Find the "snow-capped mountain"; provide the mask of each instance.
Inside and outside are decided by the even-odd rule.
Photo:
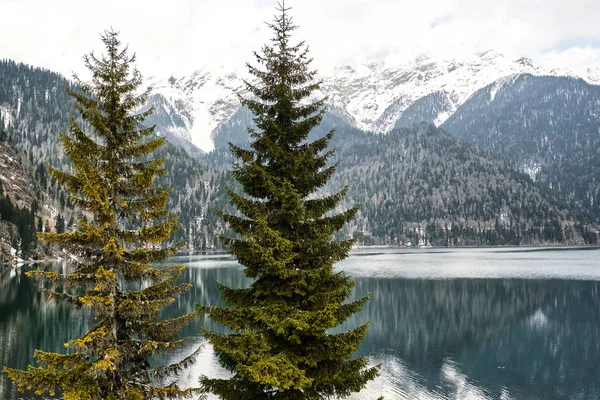
[[[148,121],[156,124],[159,133],[173,135],[190,142],[204,151],[209,151],[213,149],[213,143],[211,133],[220,122],[228,120],[240,106],[236,93],[241,87],[242,80],[235,74],[221,69],[216,71],[199,70],[189,76],[179,78],[171,77],[163,81],[155,79],[152,83],[154,91],[149,103],[154,107],[155,113]]]
[[[373,63],[356,68],[348,67],[338,68],[334,76],[324,79],[323,94],[328,94],[334,109],[341,109],[354,118],[354,124],[360,129],[381,133],[391,130],[405,109],[420,98],[437,91],[442,91],[447,93],[452,106],[447,115],[441,115],[436,119],[439,125],[477,89],[485,86],[501,77],[517,73],[526,73],[540,74],[545,72],[542,68],[535,65],[528,59],[510,59],[494,51],[489,51],[479,54],[437,59],[430,56],[421,56],[412,62],[397,64],[393,62],[393,55],[377,63]]]
[[[474,92],[504,77],[524,73],[539,75],[569,75],[582,77],[592,83],[600,84],[600,69],[576,71],[572,70],[545,69],[529,59],[507,57],[492,50],[481,53],[465,55],[458,54],[448,57],[421,56],[411,61],[398,61],[398,56],[393,54],[379,61],[357,66],[342,65],[326,76],[322,76],[323,83],[320,91],[314,94],[316,98],[327,97],[330,111],[356,127],[371,132],[384,133],[391,130],[407,108],[423,97],[433,95],[441,103],[428,111],[432,121],[439,125],[452,115]],[[173,77],[154,83],[155,93],[152,100],[156,113],[152,122],[156,123],[160,132],[177,136],[192,143],[203,150],[208,151],[214,149],[213,136],[220,123],[228,121],[239,107],[239,100],[235,93],[243,88],[241,77],[222,68],[216,71],[200,70],[189,76],[177,78]]]

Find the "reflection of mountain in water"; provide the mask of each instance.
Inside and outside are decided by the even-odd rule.
[[[33,353],[35,349],[41,349],[47,351],[62,352],[66,351],[63,345],[69,339],[79,337],[87,327],[87,320],[83,317],[83,313],[74,311],[71,307],[57,304],[51,304],[43,300],[41,294],[24,273],[32,267],[24,267],[18,269],[5,271],[0,274],[0,365],[22,368],[33,362]],[[0,373],[0,399],[15,399],[24,397],[17,394],[16,387],[12,385],[4,373]],[[24,398],[38,398],[33,396],[28,396]]]
[[[476,351],[462,354],[455,360],[465,366],[465,372],[473,379],[481,381],[489,380],[490,371],[494,375],[493,379],[511,387],[519,393],[518,399],[600,399],[600,282],[571,281],[547,282],[554,287],[547,297],[544,306],[537,310],[520,324],[508,335],[500,335]]]
[[[600,282],[555,280],[465,279],[434,280],[389,278],[357,278],[356,295],[372,292],[371,298],[362,312],[352,317],[341,329],[349,328],[370,319],[371,327],[359,353],[366,354],[375,362],[385,362],[381,377],[355,399],[373,399],[384,393],[387,399],[464,399],[600,399]],[[0,274],[0,363],[23,369],[32,359],[33,349],[63,351],[62,343],[78,335],[86,328],[87,317],[67,306],[46,303],[21,269]],[[193,284],[193,288],[178,299],[165,313],[165,318],[193,310],[196,304],[222,304],[215,282],[236,287],[246,287],[251,282],[234,262],[226,258],[184,258],[176,260],[187,265],[182,280]],[[185,372],[184,381],[195,386],[199,373],[214,374],[216,361],[206,359]],[[212,329],[223,329],[203,317],[186,327],[182,335],[198,335],[203,324]],[[0,399],[21,399],[4,375],[0,373]]]
[[[405,362],[441,366],[448,354],[457,354],[470,348],[481,346],[491,338],[511,329],[538,309],[547,297],[550,290],[547,283],[521,280],[456,279],[452,280],[417,280],[368,278],[357,280],[356,293],[372,292],[371,299],[365,308],[364,313],[354,317],[350,324],[357,324],[367,318],[371,321],[368,340],[361,350],[367,353],[380,349],[394,349]]]
[[[524,399],[600,399],[600,282],[545,280],[455,279],[448,280],[358,279],[356,293],[372,292],[371,299],[363,313],[353,317],[346,325],[351,326],[370,320],[371,326],[366,341],[359,352],[385,359],[392,353],[428,392],[443,392],[442,398],[457,398],[456,382],[448,378],[448,372],[465,377],[465,381],[482,388],[481,396],[473,397],[496,399],[505,398]],[[393,377],[383,376],[379,384],[383,387],[393,386],[405,390],[411,390]]]

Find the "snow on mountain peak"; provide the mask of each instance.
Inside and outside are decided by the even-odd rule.
[[[516,80],[518,78],[519,74],[515,73],[499,79],[495,81],[490,89],[490,102],[494,101],[495,98],[497,93],[505,86],[510,84]]]
[[[230,118],[240,105],[236,94],[242,87],[242,83],[235,72],[221,70],[219,74],[201,68],[190,75],[179,78],[171,77],[155,87],[155,97],[151,104],[170,117],[156,122],[159,132],[162,130],[186,139],[204,151],[211,151],[214,146],[211,134],[220,122]],[[172,118],[174,114],[176,118]]]
[[[462,55],[457,53],[451,56],[437,58],[430,55],[421,55],[412,60],[393,65],[388,59],[366,65],[361,69],[345,68],[336,70],[339,74],[325,77],[320,95],[327,94],[335,110],[341,109],[354,117],[355,123],[360,129],[381,133],[389,131],[405,109],[416,100],[433,92],[442,90],[448,93],[451,100],[455,107],[459,106],[476,90],[487,85],[504,76],[519,73],[539,74],[545,72],[528,59],[512,59],[492,50],[480,53]],[[444,122],[444,116],[439,116],[439,123]],[[396,55],[391,55],[393,59],[397,59]]]
[[[510,57],[492,50],[478,53],[464,53],[452,51],[445,55],[421,54],[411,58],[399,53],[392,53],[375,61],[368,61],[354,65],[340,64],[321,78],[323,82],[320,90],[313,94],[315,98],[328,97],[328,111],[344,119],[349,123],[363,130],[381,133],[391,130],[404,111],[418,99],[436,92],[446,93],[450,109],[445,109],[433,120],[440,125],[475,91],[502,78],[524,73],[536,75],[548,74],[582,76],[591,83],[600,83],[600,69],[583,72],[545,69],[526,57]],[[210,151],[214,146],[212,135],[219,124],[229,120],[240,106],[236,93],[244,88],[238,71],[221,66],[215,69],[203,68],[185,76],[167,78],[155,84],[155,94],[152,101],[159,118],[155,121],[159,132],[174,134],[191,142],[203,150]]]

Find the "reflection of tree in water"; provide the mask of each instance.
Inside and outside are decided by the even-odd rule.
[[[506,387],[513,399],[600,399],[600,282],[478,279],[424,280],[361,278],[357,280],[356,294],[371,292],[372,296],[362,312],[347,322],[346,329],[370,319],[371,328],[360,352],[376,356],[397,357],[406,368],[406,372],[433,394],[445,386],[442,371],[449,361],[475,385],[482,387],[490,398],[500,398],[499,394]],[[0,364],[26,368],[35,347],[52,351],[63,351],[63,343],[84,331],[87,317],[71,308],[45,302],[22,270],[0,272]],[[247,287],[251,281],[232,260],[205,260],[197,268],[191,260],[177,260],[187,264],[182,280],[193,284],[193,288],[178,299],[166,312],[166,317],[193,310],[196,303],[222,304],[214,281],[237,287]],[[0,399],[20,398],[4,375],[0,373]],[[198,335],[203,324],[212,329],[220,328],[202,318],[189,325],[181,335]],[[402,386],[397,378],[392,384]]]
[[[499,398],[505,387],[517,399],[542,399],[565,398],[552,380],[560,381],[560,369],[568,368],[568,378],[579,382],[580,389],[571,386],[567,393],[590,393],[595,390],[596,384],[586,386],[585,380],[599,382],[597,375],[600,365],[593,369],[591,363],[600,361],[600,330],[599,284],[591,282],[483,279],[423,280],[363,278],[357,280],[356,293],[360,295],[369,292],[373,295],[363,311],[347,322],[346,327],[355,326],[368,319],[372,325],[360,353],[376,355],[384,353],[398,357],[410,372],[419,376],[419,382],[433,391],[446,386],[442,372],[450,359],[456,363],[456,369],[476,385],[480,385],[491,398]],[[231,262],[222,262],[222,268],[187,268],[182,279],[195,285],[191,291],[182,296],[176,305],[179,313],[194,309],[194,303],[222,304],[215,286],[215,280],[236,287],[247,287],[251,281]],[[183,334],[197,334],[202,324],[210,325],[210,329],[220,328],[210,321],[201,319],[187,328],[189,332]],[[577,357],[590,372],[576,379],[570,376],[580,373]],[[562,362],[548,358],[560,348]],[[527,385],[529,379],[540,381]],[[600,398],[588,395],[579,398]]]
[[[26,271],[37,266],[28,266],[20,269],[3,271],[0,275],[0,364],[12,367],[23,369],[33,362],[33,350],[38,348],[46,351],[65,352],[64,343],[71,339],[76,338],[86,331],[89,321],[89,313],[75,310],[71,307],[47,302],[33,284],[32,280],[25,276]],[[239,268],[230,268],[235,264],[230,261],[223,264],[224,268],[186,268],[181,280],[194,284],[193,288],[177,299],[173,305],[164,311],[166,317],[179,315],[184,311],[195,310],[195,303],[210,304],[220,303],[215,282],[219,281],[232,286],[247,286],[251,281],[245,277]],[[14,399],[22,397],[4,374],[0,373],[0,399]],[[181,335],[198,335],[203,324],[209,325],[213,322],[201,318],[188,326]],[[66,265],[55,264],[47,265],[48,270],[65,269]],[[27,398],[40,398],[28,393]]]
[[[348,326],[359,324],[367,319],[371,320],[371,327],[361,352],[376,355],[386,353],[395,355],[412,371],[421,377],[421,382],[432,390],[447,386],[442,371],[449,361],[474,384],[484,388],[487,397],[497,399],[506,391],[513,399],[600,399],[600,282],[480,279],[428,280],[382,279],[358,279],[356,291],[358,295],[371,292],[372,296],[363,313],[348,321]]]
[[[38,267],[34,265],[1,272],[0,278],[0,365],[21,368],[25,368],[33,362],[33,351],[38,348],[46,351],[65,352],[64,343],[70,339],[79,337],[86,328],[87,319],[83,317],[83,312],[74,311],[71,307],[46,302],[37,288],[33,284],[32,280],[26,277],[25,271]],[[8,379],[5,374],[0,374],[0,399],[22,398],[22,395],[17,395],[16,388]],[[50,264],[46,268],[58,267]],[[28,398],[35,398],[28,393]]]

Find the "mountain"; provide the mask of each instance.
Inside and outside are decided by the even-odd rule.
[[[14,263],[20,260],[38,260],[52,253],[56,254],[58,250],[51,252],[49,248],[40,244],[37,240],[36,232],[44,230],[69,228],[73,226],[75,216],[82,217],[73,210],[64,190],[53,181],[48,179],[46,168],[40,164],[34,169],[32,163],[32,157],[17,148],[1,124],[0,126],[0,270],[6,263]]]
[[[540,242],[581,242],[582,227],[567,206],[536,186],[526,174],[517,171],[496,156],[451,136],[432,125],[423,124],[410,128],[393,130],[386,135],[338,135],[336,142],[340,164],[331,184],[323,190],[329,194],[348,184],[349,189],[345,207],[362,202],[361,210],[346,233],[358,232],[365,244],[399,244],[421,240],[437,245],[469,245],[530,244]]]
[[[409,62],[395,61],[393,55],[381,61],[372,63],[355,68],[347,66],[336,69],[334,75],[323,79],[322,94],[328,96],[334,113],[338,110],[342,110],[353,118],[352,123],[360,129],[380,133],[385,133],[392,129],[404,110],[418,99],[437,91],[446,91],[450,106],[450,113],[440,114],[436,117],[440,123],[476,90],[503,76],[519,72],[543,73],[543,69],[526,58],[512,59],[494,51],[490,50],[482,53],[465,55],[456,54],[451,57],[438,58],[431,56],[423,55]]]
[[[377,135],[359,130],[335,115],[327,113],[318,127],[311,132],[310,140],[323,136],[332,129],[337,130],[330,146],[337,148],[338,170],[322,194],[330,194],[348,184],[349,190],[344,208],[360,202],[364,205],[355,220],[345,228],[344,235],[359,234],[364,244],[404,244],[426,239],[435,245],[458,244],[509,244],[569,241],[583,243],[588,232],[579,222],[579,217],[568,210],[568,206],[554,198],[552,194],[537,187],[528,175],[515,169],[495,155],[450,136],[432,124],[394,130],[386,135]],[[205,163],[218,170],[230,168],[231,160],[226,142],[232,142],[243,147],[248,146],[249,138],[246,127],[254,127],[249,110],[241,107],[229,121],[221,124],[215,139],[216,149],[202,158]]]
[[[36,187],[34,181],[33,174],[25,155],[18,153],[8,141],[7,135],[2,126],[0,126],[0,182],[2,186],[3,196],[8,196],[13,204],[21,206],[29,206],[37,199],[36,194]]]
[[[205,151],[209,151],[213,149],[211,134],[220,122],[228,120],[239,107],[239,101],[235,92],[241,88],[241,81],[235,73],[229,73],[221,69],[215,72],[200,70],[189,76],[177,78],[171,77],[163,81],[157,79],[151,80],[155,91],[149,102],[155,111],[147,123],[156,124],[160,134],[178,137]]]
[[[591,238],[576,214],[552,195],[536,186],[529,176],[516,170],[487,151],[479,149],[451,136],[431,125],[393,130],[384,136],[357,129],[346,117],[331,113],[326,114],[320,126],[311,133],[311,140],[336,128],[332,146],[338,149],[339,170],[321,194],[330,193],[349,184],[348,197],[343,207],[364,203],[357,218],[345,228],[343,235],[358,235],[364,244],[414,244],[420,241],[436,245],[505,244],[552,242],[582,243]],[[44,226],[54,230],[61,217],[67,229],[72,229],[70,221],[75,214],[65,194],[46,173],[43,162],[68,171],[71,166],[59,143],[58,134],[67,130],[67,115],[73,112],[73,102],[64,92],[64,87],[71,84],[58,74],[8,61],[0,62],[0,122],[6,129],[8,139],[30,164],[39,183],[38,196],[43,207]],[[228,119],[218,123],[213,134],[215,151],[190,155],[189,151],[167,143],[157,155],[163,157],[168,174],[158,181],[173,188],[168,207],[180,215],[182,226],[173,239],[183,241],[186,249],[218,248],[217,234],[225,228],[213,212],[214,208],[227,208],[228,199],[224,190],[226,185],[235,186],[228,171],[231,160],[227,150],[228,141],[248,146],[247,126],[252,126],[252,116],[245,108],[236,108]],[[445,106],[452,93],[439,90],[407,110],[405,120],[414,122],[423,116],[430,117]],[[167,113],[157,112],[154,121],[165,120]]]
[[[442,128],[457,137],[498,154],[519,169],[528,173],[541,185],[580,209],[590,212],[597,221],[600,217],[600,86],[590,84],[581,79],[568,77],[538,76],[519,74],[501,79],[477,91],[443,124]]]
[[[526,58],[508,57],[492,50],[476,54],[455,54],[450,57],[421,56],[409,61],[402,60],[398,55],[392,54],[381,60],[361,65],[341,65],[321,77],[322,85],[321,90],[315,93],[315,98],[327,97],[328,111],[353,126],[363,130],[378,133],[385,133],[396,127],[408,126],[408,120],[425,118],[439,126],[463,104],[471,94],[501,78],[515,74],[530,73],[536,75],[576,75],[584,77],[591,82],[600,81],[600,70],[587,70],[547,69]],[[214,141],[222,125],[235,117],[240,104],[237,94],[242,88],[242,77],[221,67],[215,70],[204,68],[188,76],[152,80],[156,91],[151,101],[157,113],[151,122],[157,124],[159,133],[176,137],[208,152],[215,147]],[[423,117],[417,115],[426,112]]]
[[[69,171],[71,167],[60,143],[59,134],[68,131],[68,115],[75,113],[72,99],[65,92],[65,87],[74,88],[70,82],[60,75],[49,71],[6,60],[0,62],[0,126],[4,127],[9,138],[17,151],[25,155],[40,182],[40,202],[46,209],[44,213],[44,226],[54,229],[57,220],[65,218],[69,221],[74,212],[63,189],[57,186],[45,170],[44,163],[59,169]],[[221,225],[211,208],[227,202],[222,194],[228,174],[211,171],[184,151],[167,142],[158,152],[157,156],[164,157],[167,174],[156,181],[161,185],[169,185],[172,189],[168,208],[179,214],[182,226],[173,239],[182,241],[187,249],[213,248],[219,245],[215,235]]]
[[[405,109],[395,123],[394,128],[404,128],[419,124],[422,122],[430,123],[439,126],[450,115],[455,111],[453,104],[448,93],[444,91],[436,91],[418,99]]]
[[[16,151],[8,140],[6,133],[0,124],[0,271],[5,264],[16,261],[17,257],[26,258],[35,252],[37,241],[35,235],[37,224],[36,212],[38,207],[38,200],[32,171],[25,155]]]

